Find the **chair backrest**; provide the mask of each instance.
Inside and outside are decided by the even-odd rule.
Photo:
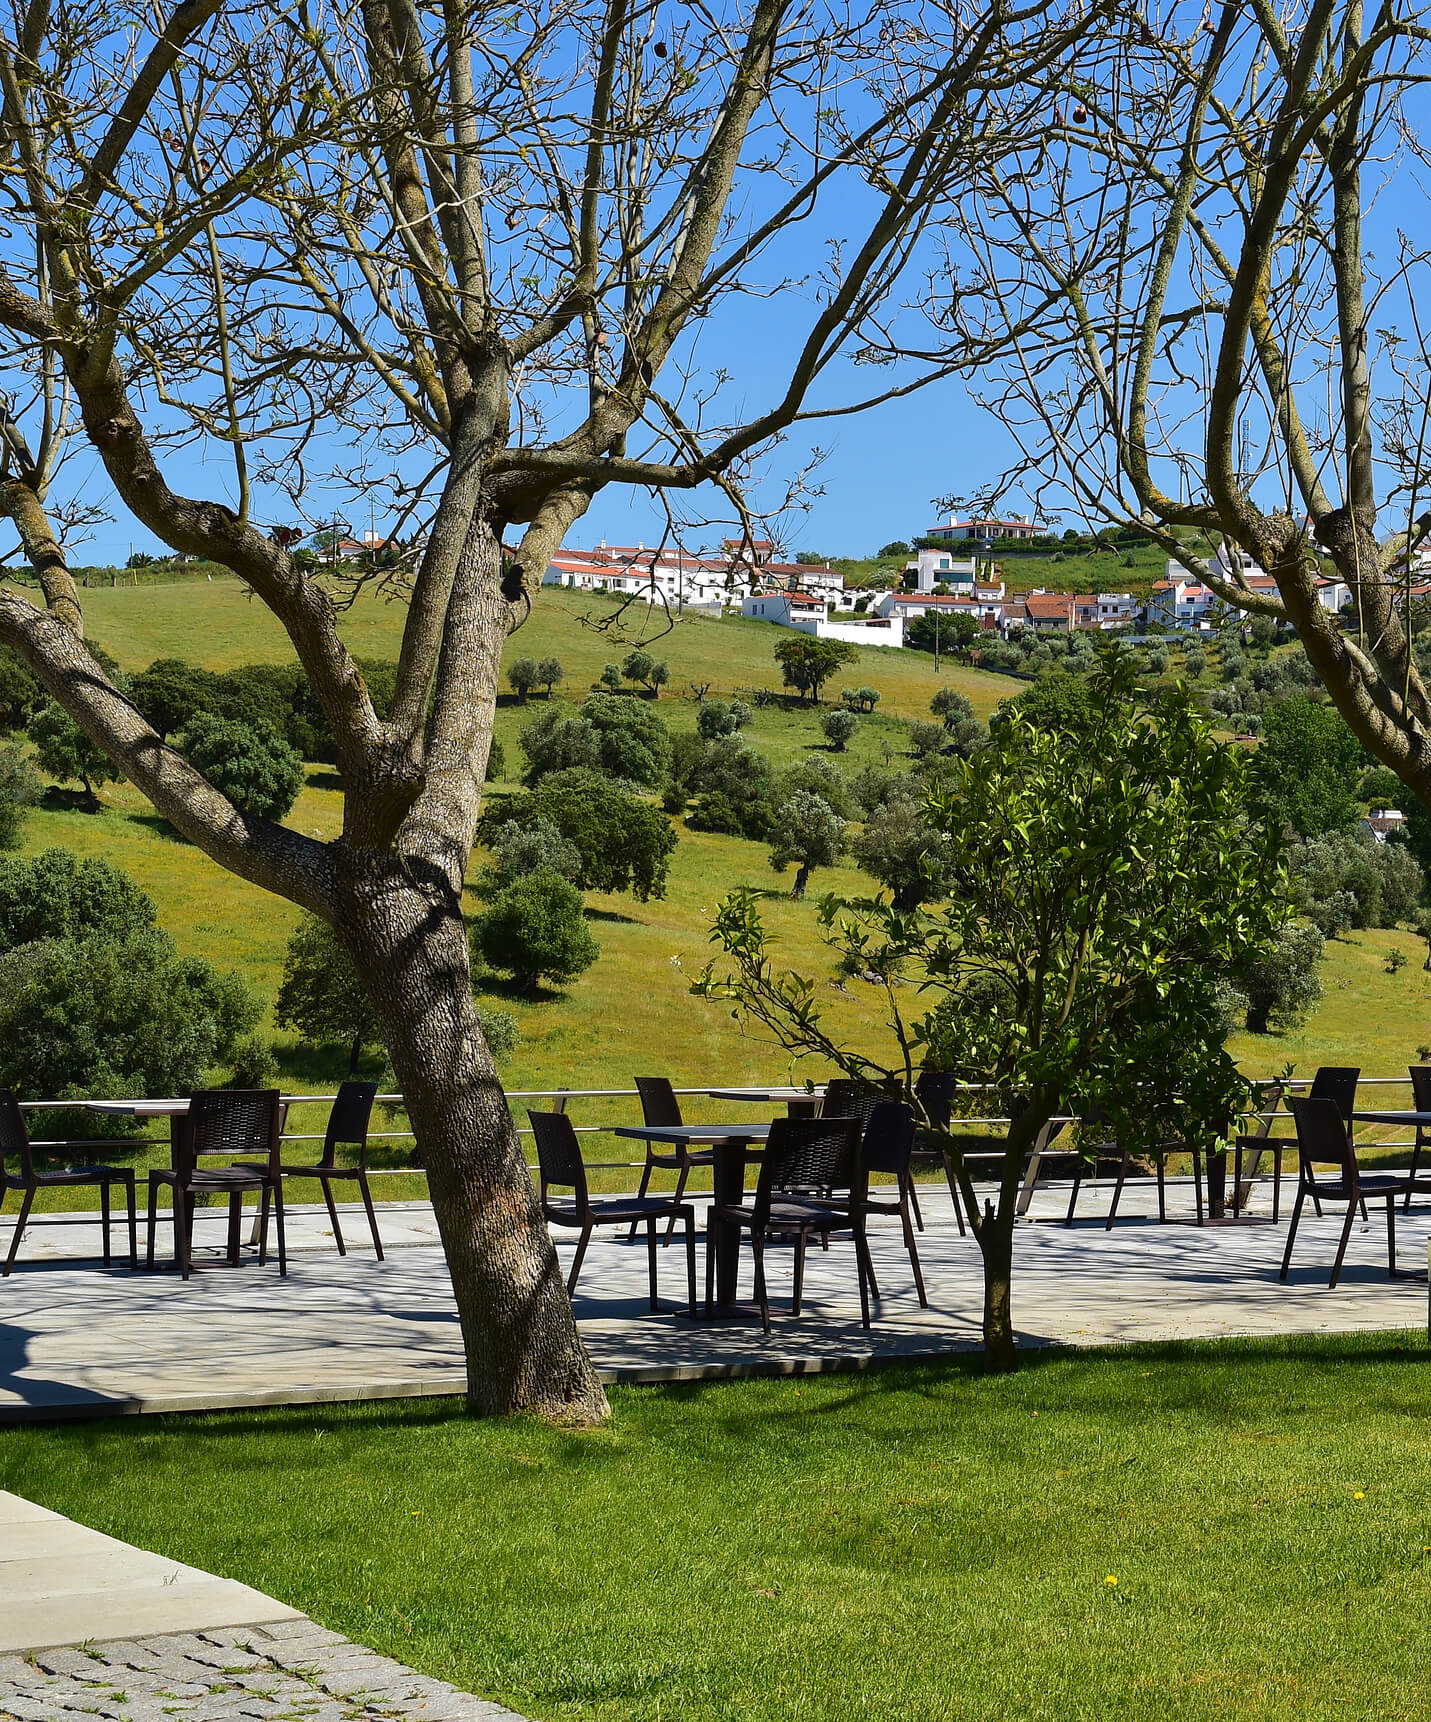
[[[768,1215],[772,1196],[780,1190],[855,1190],[864,1184],[864,1174],[860,1162],[861,1122],[854,1118],[778,1118],[772,1121],[763,1156],[754,1207],[757,1225]]]
[[[265,1159],[275,1180],[279,1175],[281,1124],[281,1098],[278,1089],[235,1090],[224,1089],[195,1092],[177,1136],[182,1174],[193,1169],[200,1156],[221,1155],[232,1158]]]
[[[1324,1194],[1355,1192],[1358,1181],[1358,1168],[1349,1128],[1335,1100],[1321,1097],[1308,1097],[1289,1101],[1297,1130],[1300,1171],[1303,1181]],[[1315,1169],[1318,1165],[1336,1167],[1338,1176],[1330,1183],[1316,1180]]]
[[[957,1079],[952,1072],[931,1071],[926,1069],[921,1072],[915,1083],[915,1092],[932,1124],[941,1129],[948,1129]]]
[[[1419,1112],[1431,1112],[1431,1064],[1420,1064],[1408,1066],[1413,1090],[1415,1110]]]
[[[864,1172],[902,1175],[908,1168],[915,1138],[915,1123],[912,1111],[902,1102],[881,1098],[876,1101],[865,1123],[860,1158]]]
[[[14,1093],[8,1089],[0,1089],[0,1172],[5,1171],[7,1160],[12,1156],[18,1158],[21,1177],[30,1178],[34,1172],[33,1155],[21,1108]]]
[[[349,1081],[341,1082],[330,1112],[323,1149],[322,1164],[332,1166],[335,1162],[337,1144],[352,1145],[365,1150],[373,1105],[378,1088],[377,1082]]]
[[[833,1078],[827,1084],[819,1115],[823,1118],[852,1117],[858,1119],[863,1128],[867,1124],[876,1107],[889,1098],[868,1085],[849,1078]]]
[[[588,1200],[587,1180],[578,1140],[570,1118],[566,1113],[529,1111],[528,1116],[534,1135],[539,1165],[541,1201],[546,1205],[551,1187],[570,1188],[575,1192],[575,1205],[585,1208]]]
[[[635,1081],[642,1107],[644,1123],[649,1126],[680,1126],[684,1123],[679,1103],[670,1081],[664,1077],[638,1077]]]
[[[1360,1067],[1319,1067],[1306,1098],[1318,1100],[1324,1099],[1336,1102],[1346,1125],[1350,1127],[1356,1100],[1356,1093],[1360,1072]]]

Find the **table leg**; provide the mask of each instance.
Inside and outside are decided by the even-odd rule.
[[[717,1306],[728,1308],[736,1303],[741,1228],[717,1219],[713,1211],[708,1218],[707,1250],[714,1252]],[[742,1139],[713,1144],[713,1207],[740,1205],[744,1192],[747,1142]]]
[[[1226,1187],[1227,1155],[1225,1151],[1209,1151],[1206,1158],[1208,1216],[1211,1221],[1226,1218]]]

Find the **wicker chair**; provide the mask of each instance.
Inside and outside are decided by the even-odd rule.
[[[317,1163],[304,1165],[280,1162],[280,1171],[283,1178],[312,1180],[320,1183],[339,1255],[346,1255],[346,1248],[332,1191],[333,1182],[355,1181],[365,1210],[377,1259],[384,1258],[368,1177],[366,1162],[368,1129],[378,1084],[369,1082],[345,1081],[340,1085],[329,1115],[322,1152]],[[339,1166],[335,1160],[338,1145],[358,1148],[357,1166]]]
[[[932,1124],[947,1131],[951,1121],[953,1098],[958,1081],[953,1073],[923,1070],[915,1082],[915,1093]],[[960,1235],[966,1235],[966,1224],[952,1157],[946,1144],[935,1148],[915,1148],[911,1155],[911,1164],[941,1165],[945,1173]],[[910,1201],[917,1229],[924,1230],[924,1225],[916,1188],[911,1180]],[[970,1136],[964,1139],[970,1145],[980,1144],[984,1138]]]
[[[668,1146],[647,1142],[646,1157],[638,1192],[639,1197],[646,1197],[653,1169],[677,1170],[678,1178],[673,1200],[680,1204],[692,1167],[713,1165],[713,1153],[709,1150],[691,1151],[679,1144]],[[643,1110],[643,1122],[650,1126],[680,1126],[684,1122],[678,1100],[670,1081],[664,1077],[638,1077],[634,1078]],[[664,1243],[669,1246],[674,1230],[677,1215],[673,1212],[667,1226]],[[628,1237],[634,1240],[640,1220],[633,1221]]]
[[[1413,1090],[1415,1111],[1431,1114],[1431,1065],[1419,1064],[1408,1067]],[[1417,1188],[1426,1188],[1416,1182],[1417,1170],[1423,1149],[1431,1145],[1431,1127],[1417,1123],[1410,1166],[1411,1188],[1407,1191],[1404,1202],[1404,1211],[1409,1211],[1412,1195]]]
[[[23,1197],[0,1278],[11,1274],[36,1193],[41,1189],[80,1186],[96,1186],[100,1189],[104,1266],[111,1264],[111,1187],[117,1184],[124,1189],[127,1202],[131,1269],[138,1269],[134,1170],[102,1164],[84,1164],[46,1173],[36,1169],[33,1151],[19,1103],[12,1091],[0,1088],[0,1209],[11,1189],[21,1191]],[[64,1143],[51,1146],[92,1150],[97,1143]],[[19,1170],[12,1172],[8,1163],[13,1156]]]
[[[581,1229],[575,1256],[567,1281],[568,1294],[573,1296],[593,1228],[604,1225],[645,1223],[647,1234],[651,1312],[658,1311],[656,1225],[660,1219],[681,1219],[685,1222],[689,1315],[696,1315],[696,1286],[694,1208],[669,1196],[646,1196],[591,1199],[578,1139],[567,1114],[528,1111],[539,1161],[540,1197],[543,1216],[552,1224]],[[553,1189],[571,1189],[570,1199],[554,1199]]]
[[[1307,1098],[1290,1101],[1298,1136],[1299,1181],[1280,1278],[1287,1279],[1292,1251],[1304,1201],[1310,1196],[1316,1201],[1346,1204],[1346,1216],[1328,1285],[1337,1285],[1351,1231],[1359,1207],[1364,1214],[1366,1197],[1385,1198],[1389,1275],[1396,1275],[1395,1204],[1397,1196],[1405,1194],[1412,1184],[1411,1174],[1365,1174],[1360,1169],[1349,1128],[1335,1099]],[[1332,1176],[1317,1178],[1317,1166],[1334,1168]]]
[[[165,1184],[172,1188],[176,1260],[186,1281],[192,1269],[192,1233],[198,1195],[228,1197],[228,1261],[238,1265],[243,1194],[252,1191],[260,1196],[259,1262],[266,1264],[269,1207],[272,1200],[276,1221],[280,1275],[286,1275],[286,1242],[280,1156],[282,1105],[278,1090],[208,1090],[194,1094],[187,1113],[174,1118],[172,1166],[149,1172],[147,1265],[153,1267],[158,1189]],[[206,1168],[199,1163],[205,1156],[229,1157],[228,1165]],[[256,1163],[242,1160],[244,1156],[262,1156]]]
[[[772,1236],[790,1236],[796,1239],[792,1314],[800,1314],[807,1242],[812,1233],[823,1238],[833,1231],[849,1231],[853,1238],[863,1326],[870,1327],[869,1296],[871,1266],[865,1229],[867,1182],[860,1155],[862,1131],[857,1118],[774,1119],[770,1125],[754,1199],[735,1205],[712,1206],[709,1219],[750,1233],[755,1271],[755,1290],[766,1334],[771,1331],[770,1309],[764,1269],[765,1244]],[[708,1309],[714,1301],[715,1250],[708,1247],[706,1297]],[[798,1193],[816,1189],[849,1192],[844,1202]]]

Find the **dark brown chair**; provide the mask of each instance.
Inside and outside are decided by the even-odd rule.
[[[908,1105],[869,1090],[854,1103],[852,1114],[862,1121],[860,1157],[865,1181],[864,1214],[898,1216],[921,1308],[929,1307],[916,1245],[911,1209],[912,1174],[909,1166],[915,1139],[915,1120]],[[876,1195],[867,1180],[876,1173],[895,1177],[895,1200],[883,1193]],[[872,1296],[878,1301],[880,1294],[871,1253],[866,1264]],[[835,1198],[831,1198],[833,1205],[843,1205]]]
[[[79,1186],[96,1186],[100,1189],[104,1266],[111,1265],[111,1187],[118,1183],[126,1193],[130,1244],[130,1268],[138,1269],[134,1170],[101,1164],[83,1164],[45,1173],[36,1169],[33,1151],[19,1103],[11,1090],[0,1088],[0,1210],[10,1189],[24,1192],[0,1278],[11,1274],[36,1194],[40,1189]],[[68,1151],[81,1147],[92,1152],[97,1143],[65,1142],[47,1145]],[[13,1156],[19,1170],[12,1172],[8,1163]]]
[[[1415,1111],[1423,1113],[1431,1113],[1431,1065],[1419,1064],[1408,1067],[1413,1090]],[[1407,1192],[1404,1203],[1404,1211],[1409,1211],[1412,1195],[1418,1187],[1416,1179],[1418,1166],[1423,1150],[1431,1144],[1431,1127],[1418,1123],[1416,1127],[1410,1167],[1412,1186]]]
[[[914,1091],[932,1126],[947,1133],[951,1124],[953,1099],[957,1086],[957,1078],[953,1073],[923,1070],[915,1082]],[[945,1173],[960,1235],[966,1235],[965,1219],[952,1157],[947,1142],[930,1148],[915,1147],[911,1154],[911,1164],[941,1165]],[[922,1231],[924,1226],[916,1187],[911,1177],[910,1202],[916,1226]],[[971,1145],[982,1142],[983,1138],[968,1137],[967,1142]]]
[[[192,1096],[188,1112],[173,1119],[173,1165],[149,1172],[147,1265],[153,1267],[158,1189],[165,1184],[172,1189],[176,1260],[186,1281],[192,1269],[192,1236],[197,1197],[228,1197],[228,1261],[238,1265],[243,1194],[251,1191],[260,1195],[259,1263],[266,1264],[269,1207],[272,1200],[276,1222],[280,1275],[286,1275],[286,1243],[280,1155],[282,1104],[278,1090],[203,1090]],[[224,1157],[230,1163],[210,1168],[200,1163],[209,1156]]]
[[[377,1259],[384,1259],[370,1188],[366,1163],[368,1131],[378,1084],[370,1082],[346,1081],[340,1085],[329,1115],[321,1156],[316,1164],[300,1165],[281,1161],[280,1170],[283,1178],[311,1180],[320,1182],[339,1254],[347,1254],[332,1190],[333,1181],[355,1181],[364,1206]],[[337,1165],[336,1154],[339,1145],[358,1149],[358,1163],[354,1166]]]
[[[755,1270],[755,1290],[766,1334],[771,1331],[769,1302],[764,1270],[764,1247],[771,1236],[795,1237],[795,1257],[792,1314],[800,1315],[807,1239],[843,1230],[853,1234],[863,1327],[870,1328],[869,1285],[871,1266],[865,1228],[867,1181],[860,1154],[863,1131],[857,1118],[819,1118],[776,1119],[771,1122],[753,1200],[734,1205],[712,1206],[710,1219],[750,1232]],[[708,1242],[706,1299],[708,1308],[713,1304],[715,1252]],[[844,1202],[794,1192],[814,1189],[848,1192]]]
[[[1396,1276],[1394,1200],[1411,1186],[1410,1174],[1366,1174],[1360,1170],[1348,1125],[1335,1099],[1291,1099],[1290,1104],[1298,1136],[1299,1181],[1280,1278],[1286,1280],[1303,1204],[1307,1197],[1346,1205],[1346,1218],[1329,1280],[1330,1288],[1337,1284],[1354,1221],[1367,1196],[1386,1200],[1389,1275]],[[1331,1175],[1317,1176],[1317,1167],[1331,1167]]]
[[[567,1282],[568,1293],[573,1296],[593,1228],[600,1225],[645,1223],[647,1233],[651,1311],[658,1310],[656,1224],[661,1219],[685,1221],[689,1315],[696,1315],[696,1284],[694,1208],[669,1196],[646,1196],[591,1199],[578,1140],[570,1119],[565,1113],[528,1112],[538,1156],[542,1213],[551,1224],[581,1229],[576,1252]],[[552,1189],[571,1189],[571,1199],[553,1199]]]
[[[669,1146],[648,1142],[645,1162],[638,1191],[640,1197],[646,1197],[653,1169],[677,1170],[678,1178],[673,1200],[680,1204],[692,1167],[713,1165],[713,1153],[709,1150],[689,1150],[677,1143]],[[684,1122],[678,1100],[670,1081],[664,1077],[638,1077],[635,1081],[642,1107],[643,1121],[648,1126],[680,1126]],[[674,1211],[668,1221],[664,1243],[669,1245],[677,1218]],[[634,1239],[640,1221],[633,1221],[628,1237]]]

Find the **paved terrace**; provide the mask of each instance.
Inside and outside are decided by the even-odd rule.
[[[464,1386],[459,1331],[432,1213],[427,1204],[383,1204],[379,1219],[390,1256],[381,1263],[355,1241],[365,1236],[359,1212],[343,1222],[351,1253],[337,1256],[323,1209],[291,1209],[289,1276],[247,1254],[237,1270],[220,1261],[222,1220],[200,1221],[199,1260],[210,1264],[185,1285],[176,1275],[100,1268],[97,1222],[31,1226],[13,1277],[0,1282],[0,1420],[455,1393]],[[1342,1213],[1304,1215],[1289,1283],[1277,1279],[1287,1226],[1156,1224],[1153,1184],[1129,1183],[1115,1229],[1103,1227],[1110,1185],[1085,1185],[1076,1226],[1061,1226],[1067,1186],[1043,1186],[1016,1238],[1014,1309],[1023,1343],[1087,1345],[1242,1335],[1284,1335],[1417,1327],[1427,1318],[1426,1266],[1431,1210],[1424,1202],[1397,1223],[1400,1262],[1421,1277],[1387,1280],[1382,1214],[1354,1228],[1342,1282],[1326,1287]],[[767,1340],[756,1317],[695,1323],[673,1310],[684,1297],[684,1258],[679,1238],[661,1256],[663,1313],[647,1312],[645,1239],[629,1245],[614,1227],[595,1234],[578,1289],[576,1311],[588,1346],[607,1381],[653,1381],[850,1366],[890,1357],[927,1358],[971,1347],[978,1339],[983,1287],[977,1246],[958,1234],[943,1186],[922,1186],[927,1229],[918,1239],[931,1308],[919,1310],[896,1221],[876,1220],[870,1234],[883,1297],[868,1335],[860,1327],[851,1247],[846,1239],[810,1253],[804,1315],[790,1318],[791,1251],[773,1248],[766,1259],[776,1322]],[[1169,1214],[1193,1216],[1191,1184],[1172,1180]],[[742,1255],[742,1296],[751,1286],[748,1246]],[[563,1265],[571,1258],[570,1234],[557,1234]],[[698,1240],[702,1287],[705,1239]]]

